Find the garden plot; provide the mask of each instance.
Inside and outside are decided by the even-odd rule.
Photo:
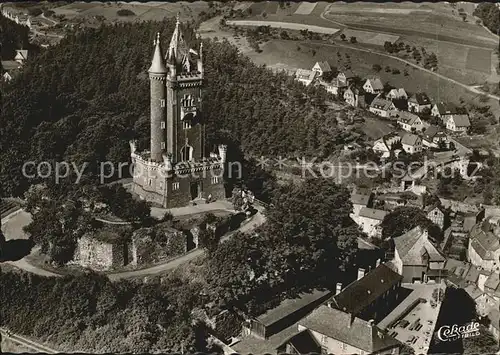
[[[356,37],[357,42],[365,44],[383,46],[386,41],[394,43],[399,39],[399,36],[393,35],[374,32],[366,31],[352,30],[348,29],[343,31],[347,38],[348,39],[352,37]]]
[[[316,7],[317,3],[303,2],[301,2],[299,6],[295,12],[296,15],[307,15],[311,14],[315,7]]]

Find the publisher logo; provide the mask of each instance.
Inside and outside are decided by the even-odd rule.
[[[452,341],[456,340],[475,336],[479,336],[479,323],[476,322],[472,322],[465,325],[459,326],[455,324],[451,326],[445,325],[440,328],[437,333],[439,340],[444,341]]]

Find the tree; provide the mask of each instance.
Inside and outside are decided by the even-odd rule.
[[[289,36],[287,31],[283,30],[280,33],[281,40],[282,39],[289,39]]]
[[[350,42],[354,44],[358,42],[357,41],[356,37],[352,36],[350,38]]]
[[[377,72],[378,72],[383,68],[378,64],[373,64],[372,67],[373,70]]]
[[[479,336],[474,336],[463,339],[464,354],[492,354],[497,353],[499,348],[496,340],[489,330],[483,325],[480,325]]]
[[[199,232],[198,237],[199,246],[204,248],[207,252],[210,257],[217,249],[219,245],[220,241],[220,235],[217,234],[215,229],[208,227],[205,224],[204,228],[200,228]]]
[[[385,72],[390,72],[391,70],[392,69],[388,66],[385,67]]]
[[[428,219],[424,211],[415,207],[399,207],[385,216],[381,224],[382,230],[382,236],[384,239],[395,238],[400,236],[406,232],[418,226],[427,229],[430,237],[437,241],[442,241],[442,234],[438,226]]]
[[[340,36],[341,40],[344,41],[346,40],[346,36],[343,32]]]
[[[392,74],[400,74],[400,70],[396,68],[393,68],[392,70]]]

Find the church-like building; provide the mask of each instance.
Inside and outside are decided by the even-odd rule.
[[[149,71],[151,104],[151,126],[150,151],[137,152],[135,141],[130,142],[132,163],[134,167],[132,192],[144,199],[167,208],[186,206],[192,201],[206,199],[224,199],[225,195],[223,176],[227,146],[219,145],[217,153],[212,152],[207,156],[204,138],[205,128],[202,106],[202,94],[204,77],[203,68],[203,49],[201,43],[198,51],[189,48],[184,39],[181,31],[179,17],[165,57],[162,51],[159,32],[154,42],[154,54]]]

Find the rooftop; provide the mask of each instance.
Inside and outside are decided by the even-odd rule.
[[[455,114],[451,116],[450,117],[449,119],[453,121],[456,127],[469,127],[471,126],[469,118],[467,114]]]
[[[368,204],[370,199],[370,195],[361,194],[357,193],[353,193],[351,196],[351,201],[353,204],[357,204],[365,206],[369,205]]]
[[[362,217],[379,220],[381,222],[388,213],[387,211],[364,207],[359,211],[359,216]]]
[[[401,142],[402,144],[407,145],[413,146],[416,145],[416,144],[420,138],[419,136],[413,134],[407,133],[403,135]]]
[[[369,82],[373,89],[376,90],[383,90],[384,87],[380,78],[370,78],[366,81]]]
[[[416,103],[420,105],[427,105],[431,103],[429,98],[425,93],[421,92],[420,93],[416,93],[408,100],[411,102]]]
[[[309,293],[301,293],[298,297],[291,299],[285,299],[276,307],[267,311],[263,314],[257,317],[256,316],[256,320],[266,326],[273,324],[282,319],[306,306],[327,296],[333,292],[329,290],[314,290]]]
[[[401,281],[402,276],[395,272],[384,264],[380,264],[380,265],[368,273],[360,279],[353,282],[333,298],[333,304],[337,308],[346,312],[357,314],[396,284]]]
[[[387,333],[371,323],[355,317],[352,319],[350,314],[323,305],[316,309],[308,316],[298,323],[306,328],[314,331],[326,336],[340,341],[367,352],[372,353],[400,346],[400,342],[386,334]]]
[[[423,230],[419,225],[398,237],[394,239],[395,247],[404,265],[426,265],[425,256],[428,256],[429,260],[438,262],[445,261],[445,259],[428,239],[427,236],[427,231]]]

